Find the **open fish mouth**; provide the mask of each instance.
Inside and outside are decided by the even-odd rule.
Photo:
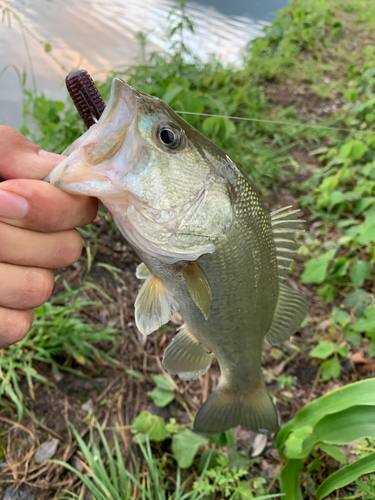
[[[137,98],[138,92],[119,78],[115,78],[112,83],[110,98],[106,107],[98,122],[91,126],[89,130],[73,143],[64,153],[69,154],[51,173],[48,179],[50,183],[63,190],[75,194],[81,194],[100,197],[104,195],[120,193],[124,190],[120,181],[132,167],[134,162],[133,149],[131,145],[132,135],[129,131],[137,116]]]
[[[93,196],[99,198],[111,213],[114,221],[123,235],[136,250],[166,263],[173,263],[181,259],[194,260],[206,253],[213,253],[217,243],[224,240],[232,222],[232,208],[227,189],[227,179],[221,176],[214,182],[215,172],[206,161],[206,157],[201,146],[193,142],[196,132],[169,107],[158,98],[144,94],[131,87],[118,77],[112,83],[110,98],[106,107],[98,122],[93,125],[64,152],[68,155],[49,175],[50,183],[71,194]]]

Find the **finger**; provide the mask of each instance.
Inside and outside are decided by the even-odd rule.
[[[9,264],[0,263],[0,307],[4,307],[12,309],[31,309],[39,306],[48,300],[52,292],[54,285],[54,277],[52,272],[46,269],[31,267],[16,266]]]
[[[0,125],[0,178],[5,179],[16,179],[20,178],[35,179],[43,179],[65,156],[45,152],[38,146],[34,144],[20,133],[14,129],[4,125]]]
[[[93,221],[96,216],[98,208],[98,199],[82,196],[70,195],[43,181],[33,180],[17,179],[7,181],[0,184],[0,220],[6,221],[9,224],[42,232],[53,232],[62,231],[76,227],[83,226]],[[24,202],[21,200],[26,200],[27,207],[24,212],[16,210],[16,205],[10,202],[9,197],[15,194],[22,199],[18,201],[22,209]]]
[[[15,343],[25,337],[31,327],[33,319],[33,310],[22,311],[0,307],[0,348],[3,348]]]
[[[82,248],[82,239],[77,230],[70,230],[57,233],[39,233],[16,227],[0,222],[0,240],[2,243],[0,246],[0,262],[16,265],[46,268],[51,269],[68,266],[77,261],[81,254]]]

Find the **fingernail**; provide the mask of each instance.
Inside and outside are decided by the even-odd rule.
[[[25,216],[28,211],[29,207],[27,200],[22,197],[18,195],[4,190],[0,190],[0,217],[12,219],[21,219]]]
[[[65,157],[64,155],[61,155],[43,150],[42,149],[38,151],[39,156],[48,161],[56,164],[60,163]]]

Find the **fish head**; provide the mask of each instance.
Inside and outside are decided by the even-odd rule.
[[[112,83],[110,99],[99,121],[68,148],[66,158],[50,173],[49,182],[68,193],[98,197],[112,214],[114,221],[126,239],[139,251],[167,263],[172,263],[182,260],[196,260],[201,254],[214,252],[217,245],[227,237],[233,221],[233,188],[240,173],[229,157],[192,127],[161,100],[138,91],[116,77]]]

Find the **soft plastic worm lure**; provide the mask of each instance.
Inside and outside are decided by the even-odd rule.
[[[66,86],[76,108],[85,124],[88,128],[98,121],[106,106],[94,82],[89,74],[86,70],[79,69],[69,73],[65,80]]]

